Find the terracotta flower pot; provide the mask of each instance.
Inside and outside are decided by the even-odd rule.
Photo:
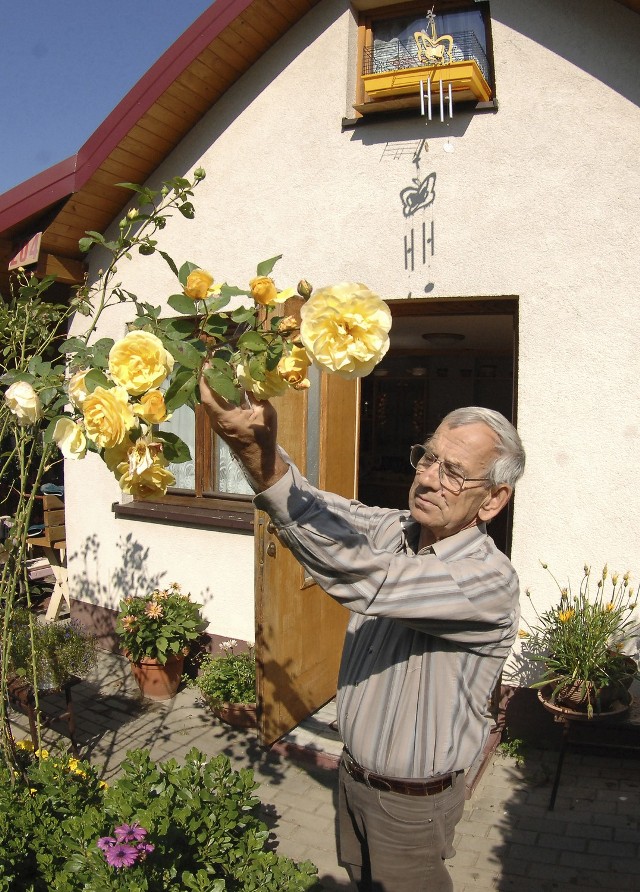
[[[162,665],[157,659],[150,657],[145,657],[138,661],[131,661],[131,666],[134,677],[143,696],[148,699],[159,701],[171,699],[176,695],[182,677],[184,664],[184,657],[182,654],[168,657],[166,664]]]
[[[240,728],[255,728],[257,723],[256,707],[256,703],[233,703],[225,702],[223,703],[209,703],[210,707],[215,716],[225,723],[233,727]]]

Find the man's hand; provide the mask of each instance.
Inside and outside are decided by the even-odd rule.
[[[228,402],[212,391],[202,375],[199,382],[200,396],[214,431],[224,440],[245,467],[259,492],[272,485],[286,473],[288,466],[277,451],[277,414],[270,402],[257,400],[252,394],[246,395],[243,405],[237,406]]]

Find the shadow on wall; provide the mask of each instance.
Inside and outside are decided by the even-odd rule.
[[[103,606],[112,602],[115,595],[119,599],[130,594],[135,595],[142,594],[164,586],[173,581],[166,572],[149,572],[150,550],[134,539],[131,533],[116,544],[121,556],[108,576],[101,575],[100,540],[96,534],[86,538],[81,548],[69,557],[69,563],[73,567],[72,588],[72,617],[93,630],[97,637],[99,648],[112,652],[120,652],[115,629],[118,607],[114,609]],[[208,601],[211,596],[208,591],[198,592],[199,603]]]

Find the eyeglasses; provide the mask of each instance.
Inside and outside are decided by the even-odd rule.
[[[438,466],[439,479],[441,486],[456,495],[461,493],[466,482],[491,483],[490,478],[469,478],[447,462],[439,459],[433,452],[423,445],[417,444],[411,447],[410,456],[410,462],[415,471],[424,472],[430,469],[435,462]]]

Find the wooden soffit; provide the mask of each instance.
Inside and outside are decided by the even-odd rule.
[[[2,257],[35,232],[42,231],[41,251],[69,269],[68,261],[83,259],[77,243],[87,230],[104,231],[129,200],[131,193],[114,185],[119,182],[144,183],[212,106],[271,46],[317,4],[320,0],[216,0],[146,73],[76,154],[0,196],[0,241]],[[6,273],[6,263],[2,263],[1,275]]]

